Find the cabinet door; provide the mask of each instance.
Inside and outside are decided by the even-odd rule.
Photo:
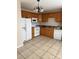
[[[57,16],[57,20],[55,21],[60,22],[62,21],[62,13],[58,13]]]
[[[25,18],[31,18],[31,12],[24,11],[22,10],[21,12],[21,16]]]
[[[47,28],[41,27],[41,31],[40,34],[48,37],[53,38],[54,33],[54,29],[52,28]]]
[[[47,28],[46,30],[47,30],[46,32],[46,36],[52,38],[53,38],[53,28]]]
[[[27,15],[26,17],[27,13],[25,11],[21,11],[21,16],[25,18],[27,18]]]
[[[38,22],[42,22],[42,14],[38,14]]]
[[[34,27],[32,27],[32,38],[34,38]]]
[[[38,14],[34,13],[32,13],[32,18],[38,18]]]
[[[56,12],[54,15],[56,19],[56,22],[61,22],[62,20],[62,13],[60,12]]]
[[[28,18],[31,18],[32,17],[32,13],[28,12],[27,14]]]
[[[48,30],[47,36],[51,38],[53,38],[53,30]]]
[[[48,20],[48,15],[47,14],[43,14],[42,17],[42,22],[47,22]]]
[[[62,12],[55,12],[51,13],[48,13],[48,18],[55,18],[56,22],[61,22],[62,20]]]
[[[54,18],[54,16],[55,18],[54,13],[48,13],[48,18]]]
[[[41,35],[45,35],[46,33],[46,32],[45,28],[41,27],[40,28],[40,33]]]

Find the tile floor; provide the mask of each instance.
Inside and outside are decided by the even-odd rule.
[[[62,47],[62,42],[60,40],[52,39],[47,37],[41,36],[37,37],[32,39],[32,40],[25,42],[24,41],[24,46],[17,49],[17,59],[62,59],[61,56],[62,51],[61,53]]]

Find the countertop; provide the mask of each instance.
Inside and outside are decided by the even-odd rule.
[[[44,25],[38,25],[41,27],[52,28],[59,30],[62,30],[62,26],[54,26],[46,25],[48,26]]]
[[[62,25],[58,23],[51,23],[46,22],[42,23],[37,23],[36,25],[32,24],[32,27],[39,27],[37,26],[49,28],[52,27],[55,29],[60,30],[62,30]]]
[[[49,28],[53,28],[58,30],[62,30],[62,26],[57,26],[45,25],[36,25],[31,27],[42,27]]]
[[[41,23],[38,25],[45,26],[58,26],[60,24],[56,23],[52,23],[44,22],[46,23]]]

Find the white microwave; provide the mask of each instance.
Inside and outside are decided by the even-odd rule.
[[[32,18],[32,21],[33,23],[37,22],[37,18]]]

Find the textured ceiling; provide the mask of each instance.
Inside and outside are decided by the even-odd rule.
[[[43,6],[44,11],[47,12],[55,10],[60,10],[62,7],[62,0],[40,0],[40,3],[39,3],[42,8]],[[34,7],[37,6],[38,2],[37,4],[37,0],[21,0],[21,8],[24,9],[28,10],[33,11]]]

